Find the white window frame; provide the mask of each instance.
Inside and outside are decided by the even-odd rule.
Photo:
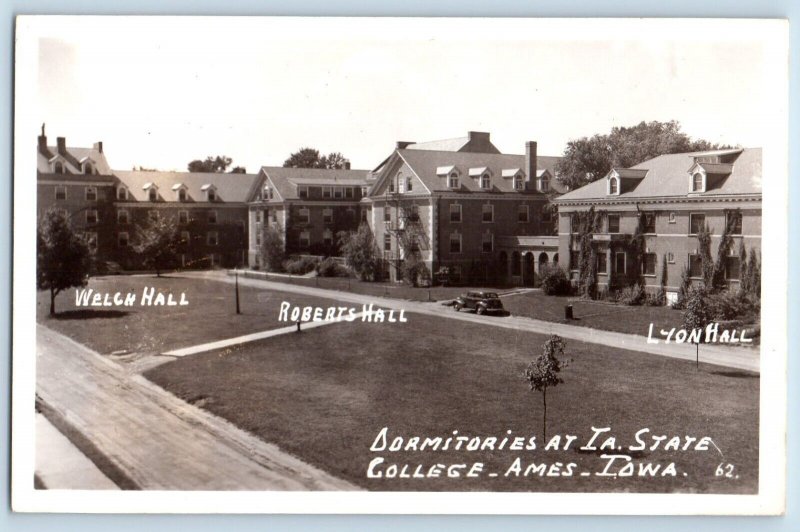
[[[326,199],[329,199],[333,197],[332,187],[328,186],[324,186],[323,188],[322,186],[322,197]]]
[[[345,198],[351,199],[354,198],[355,195],[353,187],[345,187]]]
[[[642,276],[647,277],[656,277],[656,273],[658,269],[658,255],[653,252],[647,252],[643,254],[643,259],[641,263]],[[647,255],[652,255],[654,259],[654,264],[653,273],[646,273]]]
[[[148,201],[155,202],[158,200],[158,194],[157,190],[153,187],[151,187],[147,189],[148,197]]]
[[[545,193],[550,191],[550,178],[548,177],[542,176],[539,180],[539,191]]]
[[[298,240],[298,244],[300,248],[306,248],[310,247],[310,231],[305,230],[300,232]]]
[[[481,253],[494,253],[494,233],[482,233],[481,249]],[[490,248],[488,251],[483,247],[486,242],[485,238],[488,234],[489,238]]]
[[[609,178],[608,185],[608,195],[620,195],[620,181],[618,177],[614,176]],[[616,190],[612,190],[615,186]]]
[[[694,216],[703,216],[703,227],[705,224],[706,215],[705,213],[697,212],[692,212],[694,213],[689,213],[689,217],[688,222],[689,220],[688,235],[691,236],[695,236],[699,233],[692,232],[692,225],[693,227],[692,218]]]
[[[483,190],[490,190],[492,187],[491,180],[491,176],[487,173],[485,173],[480,176],[480,189]]]
[[[449,219],[450,223],[462,223],[463,219],[463,209],[461,204],[455,203],[451,203],[449,209],[450,218]],[[454,222],[453,217],[454,212],[453,208],[456,207],[458,212],[458,220]]]
[[[305,185],[299,185],[297,189],[298,198],[306,198],[306,200],[309,196],[309,187]]]
[[[691,193],[700,193],[705,192],[706,186],[706,176],[701,172],[697,171],[692,174],[691,179]],[[699,188],[695,188],[697,183],[696,177],[700,176],[700,184]]]
[[[189,211],[187,210],[182,210],[178,211],[178,221],[179,225],[185,225],[189,223]],[[186,219],[181,219],[184,218]]]
[[[670,264],[674,264],[675,262],[675,256],[674,252],[670,251],[668,251],[667,254],[667,263]]]
[[[83,174],[88,175],[94,175],[94,169],[95,171],[94,165],[89,161],[85,161],[82,166],[82,170]]]
[[[66,201],[68,198],[67,186],[65,185],[55,185],[54,190],[54,196],[56,201]],[[64,194],[63,193],[64,198],[59,198],[59,189],[62,189]]]
[[[118,186],[116,192],[116,199],[119,201],[128,201],[129,197],[129,192],[127,187],[123,186]],[[119,193],[122,192],[122,194]],[[119,197],[122,196],[124,197]]]
[[[130,212],[126,209],[121,209],[117,211],[117,223],[120,225],[128,225],[130,222]]]
[[[524,190],[524,180],[522,175],[519,174],[514,176],[513,181],[513,189],[518,191],[520,190]]]
[[[392,242],[391,235],[388,233],[384,233],[383,244],[383,251],[391,251],[392,249]]]
[[[463,254],[463,242],[461,233],[451,233],[449,237],[449,243],[448,250],[450,254]],[[454,241],[454,237],[457,237],[458,243],[458,251],[452,251],[452,245]]]
[[[214,187],[209,187],[206,191],[206,198],[208,202],[212,202],[217,201],[218,198],[216,188]]]
[[[517,218],[518,223],[529,223],[530,221],[530,210],[529,205],[523,205],[518,205],[518,209]],[[524,220],[520,219],[521,209],[522,208],[524,208],[525,218]]]
[[[461,188],[460,187],[460,182],[458,174],[455,172],[453,172],[449,174],[448,179],[448,188],[455,189]]]
[[[332,246],[333,244],[333,235],[332,231],[328,228],[326,228],[323,232],[323,245]]]
[[[99,223],[99,213],[97,209],[86,209],[85,214],[85,222],[88,224],[95,224]],[[90,214],[94,214],[94,221],[90,221]]]
[[[606,230],[607,234],[621,234],[621,226],[622,218],[621,214],[617,213],[608,213],[606,217]],[[612,232],[611,230],[610,217],[616,217],[617,221],[617,230]]]
[[[482,210],[481,217],[482,223],[494,223],[494,205],[492,204],[483,204],[482,206]],[[490,220],[486,220],[484,215],[486,214],[485,209],[486,207],[490,207],[491,218]]]
[[[92,186],[89,186],[85,187],[85,200],[88,201],[94,201],[94,202],[98,201],[98,191],[97,187]],[[89,198],[90,192],[93,192],[94,196],[93,200]]]
[[[211,225],[216,225],[218,222],[218,212],[215,210],[210,210],[211,211],[208,211],[207,223]]]
[[[671,224],[675,224],[677,221],[676,213],[674,212],[670,212],[668,218],[668,223]]]
[[[177,193],[177,199],[179,202],[183,202],[187,201],[188,197],[188,194],[186,188],[182,187],[176,191]]]
[[[333,187],[334,200],[335,199],[342,199],[343,197],[343,192],[342,187]]]
[[[301,207],[298,212],[298,223],[305,224],[310,224],[310,209],[306,207]]]
[[[328,207],[327,207],[323,209],[323,223],[328,224],[332,224],[333,222],[333,209]]]

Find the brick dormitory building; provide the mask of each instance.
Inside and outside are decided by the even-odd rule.
[[[696,228],[707,222],[717,240],[727,218],[733,217],[734,253],[742,239],[749,251],[761,249],[761,149],[741,149],[660,156],[627,169],[615,168],[601,180],[566,193],[555,177],[557,158],[538,155],[536,142],[525,142],[523,154],[503,154],[492,144],[489,133],[469,132],[465,137],[428,142],[398,142],[394,150],[372,170],[330,170],[263,166],[257,174],[236,174],[111,170],[101,142],[89,148],[68,148],[63,137],[50,147],[44,134],[38,138],[38,213],[53,207],[66,211],[77,230],[84,234],[98,260],[116,261],[128,270],[137,268],[137,257],[132,247],[138,227],[154,216],[173,218],[181,234],[180,260],[184,267],[261,267],[260,247],[264,228],[274,226],[283,236],[287,255],[338,255],[337,232],[356,230],[361,223],[368,223],[374,234],[389,279],[398,280],[403,263],[413,256],[434,273],[447,269],[451,282],[476,280],[536,285],[542,268],[558,263],[576,277],[575,213],[592,209],[602,214],[603,228],[591,236],[597,253],[597,285],[611,289],[631,275],[628,252],[622,244],[644,216],[645,255],[640,268],[648,287],[658,286],[662,260],[667,262],[669,292],[675,292],[685,265],[695,277],[698,273]],[[737,257],[728,258],[728,282],[737,283]]]

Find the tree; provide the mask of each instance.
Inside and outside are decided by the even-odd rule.
[[[359,280],[372,281],[376,279],[379,267],[378,257],[379,253],[372,231],[367,223],[362,223],[356,232],[349,232],[343,231],[339,232],[338,237],[340,249],[348,267],[354,272]]]
[[[756,299],[760,299],[761,291],[761,263],[755,249],[751,249],[748,267],[748,278],[747,282],[749,294]]]
[[[177,267],[178,259],[177,249],[179,244],[179,237],[174,220],[161,216],[150,220],[146,225],[137,227],[137,243],[132,247],[142,259],[144,266],[155,270],[159,278],[163,270],[167,270]]]
[[[642,123],[629,127],[614,127],[609,134],[597,134],[591,137],[583,137],[569,141],[563,155],[556,168],[559,180],[572,190],[603,177],[614,167],[627,168],[662,154],[679,153],[715,149],[723,147],[701,139],[693,140],[680,130],[680,125],[677,121],[661,122],[655,121]]]
[[[261,256],[266,270],[273,272],[281,271],[283,262],[285,257],[285,250],[283,238],[281,232],[275,225],[267,225],[263,231],[261,249]]]
[[[738,252],[740,268],[740,292],[747,294],[750,292],[749,287],[749,269],[747,252],[744,243],[744,239],[742,238],[739,243],[739,250]]]
[[[679,288],[677,299],[676,303],[672,304],[674,309],[681,309],[685,308],[687,302],[691,291],[691,281],[689,269],[684,265],[681,276],[681,284]]]
[[[715,265],[710,251],[711,239],[711,230],[706,222],[698,231],[697,235],[698,245],[698,252],[700,257],[703,282],[709,290],[713,289],[713,285],[715,269]]]
[[[552,388],[564,382],[559,373],[568,366],[568,361],[562,361],[558,358],[564,355],[565,341],[559,335],[553,335],[544,343],[542,353],[536,359],[529,364],[524,374],[526,381],[530,384],[530,391],[537,391],[542,394],[543,406],[543,440],[546,440],[547,420],[547,403],[546,396],[548,388]]]
[[[188,172],[207,173],[225,173],[228,168],[232,163],[232,159],[224,155],[213,156],[209,156],[204,160],[197,159],[188,163]],[[245,169],[241,166],[237,166],[229,173],[246,173]]]
[[[284,161],[283,166],[289,168],[293,167],[300,168],[317,168],[340,169],[345,168],[349,162],[340,152],[333,152],[327,155],[320,155],[320,152],[316,149],[308,147],[304,147],[293,153]]]
[[[707,299],[708,295],[708,291],[704,285],[691,290],[686,303],[686,309],[683,316],[683,328],[689,333],[697,329],[704,329],[712,321],[712,314]],[[699,340],[702,341],[702,335]]]
[[[44,216],[39,222],[37,229],[37,289],[50,291],[50,316],[55,315],[55,297],[62,291],[70,287],[85,286],[90,269],[91,253],[87,244],[72,228],[67,215],[63,212],[52,209],[46,212]]]

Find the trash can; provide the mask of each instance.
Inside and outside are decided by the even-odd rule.
[[[574,319],[573,318],[573,306],[571,305],[565,305],[565,319],[570,320]]]

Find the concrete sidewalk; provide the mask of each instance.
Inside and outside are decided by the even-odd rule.
[[[220,418],[181,400],[145,379],[78,343],[41,325],[37,325],[37,394],[51,416],[56,416],[90,441],[93,447],[137,488],[155,490],[357,490],[356,486],[332,476],[282,451]]]
[[[544,334],[557,334],[563,337],[583,342],[604,345],[661,356],[694,361],[696,356],[696,346],[688,344],[649,344],[644,336],[599,330],[587,327],[543,321],[519,316],[488,318],[465,312],[457,312],[438,303],[407,301],[326,289],[288,284],[239,276],[239,286],[249,286],[286,292],[329,298],[345,302],[360,304],[372,303],[390,309],[403,309],[410,312],[493,326],[500,328]],[[741,347],[731,347],[715,345],[700,345],[700,362],[755,372],[760,372],[760,351]],[[182,272],[184,276],[233,283],[234,278],[221,271],[205,271],[201,272]]]

